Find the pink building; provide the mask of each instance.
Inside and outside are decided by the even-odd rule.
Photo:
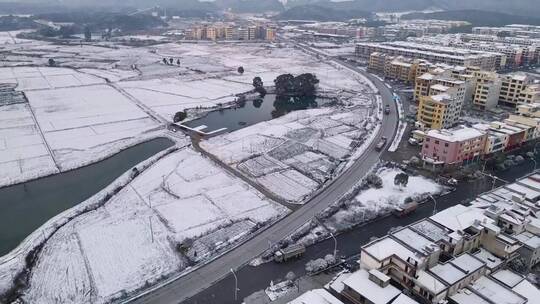
[[[444,130],[432,130],[428,131],[422,147],[421,155],[425,163],[435,166],[442,166],[457,165],[476,159],[482,155],[484,151],[487,135],[482,131],[472,128],[462,126],[456,128]]]

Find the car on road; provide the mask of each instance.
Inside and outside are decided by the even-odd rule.
[[[385,146],[387,142],[387,138],[384,136],[383,135],[375,147],[376,150],[378,151],[382,151]]]
[[[384,111],[386,115],[389,115],[391,111],[390,109],[390,105],[386,105],[385,108],[385,110]]]

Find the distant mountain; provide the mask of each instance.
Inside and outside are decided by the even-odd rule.
[[[447,11],[428,13],[414,13],[403,15],[401,19],[428,19],[451,20],[455,20],[466,21],[470,23],[474,26],[502,26],[510,24],[525,24],[540,25],[540,18],[536,17],[520,16],[502,13],[476,10],[457,10],[455,11]]]
[[[230,9],[234,12],[241,13],[260,13],[270,11],[282,11],[285,9],[282,3],[278,0],[215,0],[214,4],[221,8],[226,9]]]
[[[540,9],[539,0],[356,0],[335,2],[330,0],[288,0],[285,7],[291,7],[308,4],[322,6],[328,6],[339,9],[352,8],[375,12],[420,11],[428,9],[457,10],[476,10],[491,11],[518,15],[531,16],[536,16],[540,15]]]
[[[367,18],[371,16],[371,13],[362,10],[356,9],[351,9],[345,10],[328,7],[317,5],[303,5],[299,6],[295,6],[289,9],[277,16],[277,19],[284,20],[306,20],[329,21],[346,21],[351,19],[360,18]]]

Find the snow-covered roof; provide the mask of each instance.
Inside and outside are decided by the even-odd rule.
[[[491,274],[491,276],[500,282],[511,288],[515,287],[518,284],[524,279],[522,276],[508,269],[503,269]]]
[[[515,292],[528,299],[528,304],[531,304],[537,302],[540,298],[540,290],[528,281],[527,280],[523,280],[513,288],[511,289]]]
[[[492,270],[497,268],[502,264],[503,260],[486,250],[482,248],[480,248],[474,255],[474,256],[483,261],[486,265],[488,269]]]
[[[531,189],[531,188],[524,186],[522,186],[516,183],[511,183],[513,184],[506,185],[505,188],[509,189],[517,193],[525,195],[526,198],[532,201],[537,201],[540,197],[540,190]]]
[[[436,295],[441,293],[442,292],[447,288],[446,285],[434,276],[427,272],[422,270],[421,270],[417,272],[417,275],[416,284],[421,286],[425,289]]]
[[[287,303],[290,304],[307,304],[305,303],[314,304],[343,304],[343,302],[338,299],[331,294],[327,291],[323,289],[315,289],[306,292],[299,297]]]
[[[451,263],[446,263],[444,264],[439,264],[434,267],[432,267],[429,271],[434,274],[445,282],[449,285],[453,285],[466,277],[468,273],[466,273]]]
[[[396,297],[401,293],[397,288],[389,284],[385,287],[382,287],[377,284],[369,279],[369,274],[365,269],[361,269],[351,274],[348,278],[343,281],[343,285],[344,284],[349,287],[362,296],[370,301],[375,304],[386,304]]]
[[[433,252],[439,250],[439,246],[423,236],[407,227],[395,232],[391,235],[396,239],[400,241],[404,244],[418,252],[420,252],[426,255],[430,255]]]
[[[338,274],[332,281],[325,286],[325,288],[332,290],[338,293],[340,293],[343,291],[344,287],[343,281],[348,278],[352,274],[348,272],[343,272],[339,274]]]
[[[391,303],[394,304],[417,304],[419,303],[403,294],[401,294]]]
[[[468,287],[473,290],[483,297],[491,300],[495,304],[523,304],[527,302],[525,298],[507,288],[503,285],[490,278],[483,276]]]
[[[513,238],[517,239],[517,240],[530,248],[536,249],[540,248],[540,237],[527,231],[521,233],[513,236],[515,237]]]
[[[457,128],[445,130],[431,130],[427,132],[427,136],[438,139],[448,142],[459,142],[473,139],[481,136],[485,134],[477,129],[466,127],[461,127]]]
[[[443,240],[449,240],[448,231],[427,219],[422,220],[409,226],[412,230],[413,229],[419,233],[435,242]]]
[[[471,207],[467,207],[463,205],[456,205],[440,212],[430,217],[430,219],[454,231],[462,231],[469,227],[473,225],[476,220],[483,222],[494,222],[493,220],[487,217],[483,214],[483,210]]]
[[[476,271],[483,267],[486,264],[480,260],[476,258],[472,255],[468,253],[465,253],[461,255],[450,261],[453,265],[468,273],[471,273]]]
[[[430,90],[431,89],[443,92],[444,92],[451,88],[450,87],[440,84],[437,84],[430,86]]]
[[[386,259],[393,255],[396,255],[404,261],[406,261],[411,258],[419,262],[422,260],[418,255],[395,240],[388,236],[382,238],[374,241],[364,246],[363,250],[378,260],[381,261]]]
[[[463,290],[460,290],[455,294],[450,297],[456,304],[492,304],[492,303],[484,299],[470,290],[466,289],[461,289]]]

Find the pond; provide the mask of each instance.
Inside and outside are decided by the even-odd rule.
[[[64,211],[82,202],[106,187],[121,175],[137,164],[174,145],[174,142],[167,138],[158,138],[134,146],[124,150],[102,161],[70,171],[7,187],[0,188],[0,256],[4,255],[15,248],[30,234],[51,218]]]
[[[202,130],[207,133],[223,128],[227,128],[227,132],[231,132],[260,122],[270,120],[284,115],[293,111],[320,107],[330,103],[334,100],[328,98],[306,97],[297,98],[287,97],[282,98],[278,97],[274,94],[267,94],[264,98],[260,98],[240,103],[234,107],[212,111],[200,118],[182,124],[191,128],[195,128],[204,125],[208,127]]]

